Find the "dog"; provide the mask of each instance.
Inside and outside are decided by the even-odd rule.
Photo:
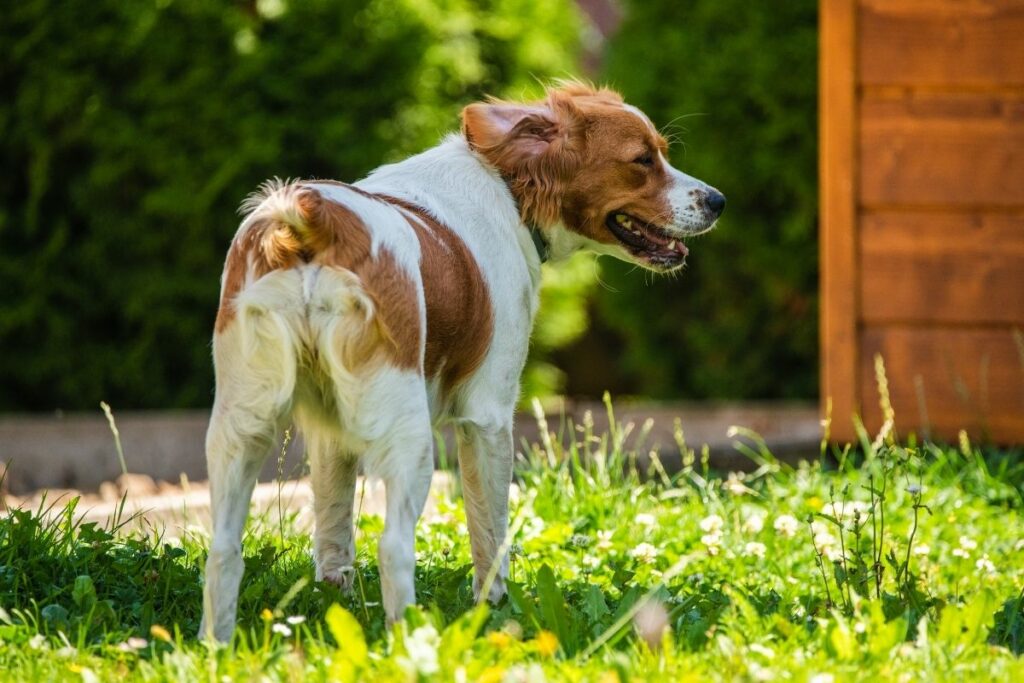
[[[322,180],[266,183],[241,206],[245,216],[227,253],[213,338],[216,391],[206,442],[214,533],[206,567],[201,635],[227,641],[233,632],[242,570],[241,538],[257,474],[284,426],[292,419],[305,438],[314,498],[315,578],[351,589],[354,561],[353,504],[357,467],[385,482],[386,519],[378,554],[383,606],[389,626],[414,602],[415,526],[427,498],[433,471],[432,426],[446,422],[455,427],[474,571],[474,598],[496,601],[504,594],[508,563],[505,542],[513,461],[512,421],[538,301],[541,261],[557,261],[583,249],[614,256],[653,271],[671,272],[685,265],[687,238],[709,231],[726,206],[721,192],[671,167],[666,142],[648,118],[613,91],[569,80],[550,86],[543,100],[521,103],[493,99],[468,105],[462,112],[462,129],[426,152],[378,169],[354,185]]]

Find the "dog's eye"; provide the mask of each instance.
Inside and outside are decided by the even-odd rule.
[[[645,152],[644,154],[634,159],[633,163],[648,167],[653,166],[654,162],[653,155],[649,152]]]

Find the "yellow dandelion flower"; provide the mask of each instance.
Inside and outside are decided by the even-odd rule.
[[[813,496],[806,500],[808,506],[815,510],[821,510],[824,504],[822,500],[817,496]]]
[[[559,643],[556,635],[549,631],[543,630],[536,637],[535,642],[538,652],[545,656],[553,656],[557,651],[559,647]]]
[[[168,630],[159,624],[153,624],[150,629],[150,634],[152,637],[165,642],[171,642],[172,636]]]
[[[493,646],[501,650],[502,650],[508,647],[512,640],[511,636],[507,633],[503,631],[492,631],[487,634],[487,641]]]
[[[273,613],[268,608],[264,608],[261,613],[261,618],[265,621],[273,621],[274,617]]]
[[[499,683],[503,678],[505,671],[501,666],[489,666],[482,671],[477,681],[479,683]]]

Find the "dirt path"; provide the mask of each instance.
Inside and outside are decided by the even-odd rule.
[[[114,519],[120,508],[120,520],[131,520],[123,526],[123,530],[160,530],[171,536],[176,536],[186,529],[210,529],[209,491],[207,482],[183,482],[178,485],[154,482],[149,476],[130,474],[100,486],[100,493],[90,494],[72,490],[53,490],[37,493],[25,498],[7,497],[9,507],[36,510],[42,508],[52,515],[62,511],[66,503],[76,496],[80,497],[76,510],[76,518],[104,525]],[[251,514],[298,513],[297,523],[300,528],[312,529],[312,492],[307,478],[257,485],[252,498]],[[361,503],[361,514],[385,515],[384,483],[359,477],[356,491],[356,506]],[[424,515],[431,518],[435,515],[439,496],[451,495],[454,481],[447,472],[435,472]]]

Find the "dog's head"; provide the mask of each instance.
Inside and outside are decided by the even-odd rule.
[[[509,184],[524,220],[542,229],[555,251],[564,252],[585,248],[615,256],[653,270],[670,271],[682,266],[688,251],[683,240],[710,230],[725,207],[725,197],[712,187],[673,168],[667,160],[668,144],[641,110],[626,104],[618,93],[571,81],[549,89],[543,102],[513,103],[494,100],[470,105],[463,110],[463,131],[470,145],[501,173]]]

